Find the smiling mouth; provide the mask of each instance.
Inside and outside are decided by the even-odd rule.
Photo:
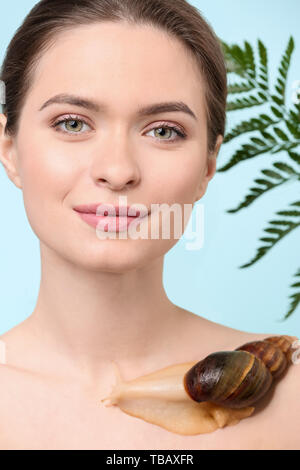
[[[113,204],[103,203],[93,203],[91,204],[76,205],[73,209],[83,221],[94,228],[103,232],[122,232],[127,231],[132,223],[137,224],[141,223],[141,219],[145,219],[151,212],[144,204],[137,204],[129,206],[118,206]]]

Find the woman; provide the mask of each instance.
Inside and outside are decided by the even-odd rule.
[[[87,204],[119,205],[119,196],[127,196],[128,206],[142,204],[148,211],[139,223],[150,231],[152,204],[193,204],[205,194],[208,183],[215,174],[217,155],[224,136],[226,97],[226,72],[218,39],[196,9],[183,0],[138,0],[42,0],[31,11],[9,45],[3,65],[1,78],[6,84],[6,107],[0,117],[1,129],[0,154],[2,163],[11,181],[22,190],[26,212],[31,226],[40,241],[41,263],[41,282],[36,306],[30,317],[1,337],[6,345],[7,363],[1,367],[0,441],[2,449],[147,449],[294,448],[300,427],[294,416],[300,411],[298,394],[300,373],[294,366],[278,385],[273,398],[260,412],[234,426],[210,434],[182,436],[122,413],[119,409],[100,405],[100,398],[108,394],[114,381],[113,360],[117,363],[124,377],[129,380],[169,365],[201,358],[214,351],[234,349],[249,340],[266,338],[267,334],[252,334],[222,326],[176,306],[167,298],[162,281],[164,255],[176,244],[175,238],[100,238],[108,229],[90,223],[95,216],[82,216],[74,209]]]

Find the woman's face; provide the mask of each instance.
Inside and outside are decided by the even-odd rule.
[[[152,27],[105,23],[76,27],[57,36],[56,41],[39,61],[32,86],[21,113],[19,131],[12,143],[12,153],[24,199],[24,204],[30,225],[40,241],[71,262],[91,269],[115,272],[122,272],[140,265],[166,253],[178,240],[171,237],[151,239],[151,216],[141,221],[149,225],[149,237],[145,239],[99,239],[96,229],[87,224],[73,209],[77,205],[103,202],[107,204],[119,205],[119,196],[127,196],[127,205],[143,204],[150,209],[152,204],[181,204],[192,204],[204,194],[208,182],[215,173],[215,158],[207,159],[207,137],[203,82],[196,65],[179,41]],[[137,110],[154,104],[173,101],[185,103],[196,117],[182,111],[162,111],[157,114],[140,115]],[[75,104],[55,103],[42,107],[48,100],[59,94],[75,95],[94,102],[98,107],[88,108]],[[160,129],[161,125],[175,127],[187,137],[183,138],[172,129]],[[63,118],[70,119],[54,127]]]

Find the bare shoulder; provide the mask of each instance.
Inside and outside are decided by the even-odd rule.
[[[296,362],[292,362],[284,375],[276,385],[277,391],[277,409],[274,402],[273,407],[273,411],[277,419],[278,427],[282,436],[282,440],[285,445],[284,449],[295,449],[300,450],[300,393],[299,395],[300,387],[300,351],[298,350],[293,354],[298,355],[298,359]]]
[[[277,450],[278,449],[290,450],[295,449],[300,450],[300,377],[300,341],[294,344],[293,340],[299,339],[295,336],[291,336],[272,332],[260,334],[244,332],[237,330],[228,331],[231,337],[230,341],[234,341],[238,346],[250,341],[262,340],[271,336],[286,336],[291,340],[293,345],[292,354],[285,371],[277,380],[276,378],[270,391],[257,407],[255,412],[251,419],[247,424],[250,433],[254,436],[259,428],[261,437],[258,444],[263,449]]]
[[[0,336],[0,388],[1,392],[0,409],[0,414],[2,417],[2,411],[6,409],[7,399],[13,396],[13,392],[16,378],[18,377],[18,367],[16,367],[11,359],[14,355],[16,340],[16,335],[17,327],[16,327],[1,335]]]
[[[32,335],[30,335],[31,328],[30,323],[30,316],[20,323],[16,325],[6,332],[0,336],[0,363],[3,362],[8,366],[12,368],[18,368],[22,369],[23,364],[27,353],[31,348],[32,340]]]
[[[300,366],[296,364],[290,364],[288,368],[283,375],[276,380],[268,393],[257,405],[254,413],[248,421],[248,430],[250,434],[256,435],[260,443],[261,448],[268,450],[300,450],[300,400],[299,396],[300,378]]]
[[[246,448],[261,449],[300,449],[300,340],[294,349],[294,352],[287,368],[283,375],[274,381],[274,385],[265,398],[256,406],[253,416],[238,425],[239,434],[235,437],[239,443]],[[188,331],[196,331],[192,340],[203,338],[204,348],[204,354],[220,350],[232,350],[250,341],[259,341],[271,336],[290,336],[283,334],[271,332],[259,333],[244,331],[217,324],[195,314],[193,329]],[[236,430],[228,428],[223,430],[224,437],[228,435],[228,440]],[[297,336],[292,336],[295,340],[298,340]]]
[[[9,449],[9,446],[7,438],[7,431],[10,425],[10,416],[13,411],[14,407],[14,392],[17,387],[17,383],[15,380],[15,373],[12,368],[2,362],[0,365],[0,450],[5,450]]]
[[[29,317],[13,327],[9,330],[0,336],[0,341],[7,343],[20,342],[25,333],[28,331],[31,320],[30,315]]]
[[[193,332],[203,341],[207,341],[214,347],[233,349],[248,341],[261,340],[269,336],[275,336],[275,333],[257,333],[244,331],[214,322],[192,312],[182,309],[180,310],[185,314],[187,319],[186,323],[189,324],[189,332]]]
[[[8,403],[12,403],[16,392],[20,388],[24,374],[24,372],[19,365],[18,361],[22,362],[22,357],[24,357],[24,353],[22,335],[22,324],[20,324],[0,336],[0,388],[1,392],[0,409],[0,423],[5,413],[9,411]]]

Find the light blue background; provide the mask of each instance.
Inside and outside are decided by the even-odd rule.
[[[271,191],[247,209],[235,214],[227,214],[226,210],[236,207],[259,174],[261,169],[271,166],[272,161],[285,160],[285,154],[259,156],[224,173],[217,173],[209,185],[207,193],[199,204],[204,203],[205,229],[203,248],[197,251],[187,251],[184,236],[165,257],[164,283],[168,296],[173,302],[210,320],[244,331],[270,334],[274,333],[300,335],[300,308],[285,322],[280,321],[287,310],[292,276],[299,267],[299,230],[293,233],[271,250],[267,256],[249,268],[241,269],[237,267],[252,259],[258,246],[258,239],[276,211],[284,209],[298,197],[299,185],[290,185]],[[22,192],[10,182],[1,164],[0,167],[0,204],[2,219],[0,235],[0,335],[22,321],[32,313],[37,299],[40,277],[40,260],[38,240],[28,223],[23,203]],[[290,104],[293,82],[300,79],[300,35],[299,30],[300,0],[209,0],[189,2],[198,8],[215,30],[218,36],[227,42],[242,44],[245,39],[254,45],[259,37],[266,45],[269,53],[270,83],[274,83],[279,62],[290,35],[293,35],[296,45],[293,55],[287,86],[287,99]],[[0,61],[4,58],[5,49],[19,25],[36,2],[32,0],[12,0],[1,3],[0,24]],[[229,159],[238,143],[233,142],[222,147],[218,159],[218,167],[223,166]],[[229,112],[228,121],[228,130],[240,115]],[[255,115],[256,110],[243,111],[243,119]]]

